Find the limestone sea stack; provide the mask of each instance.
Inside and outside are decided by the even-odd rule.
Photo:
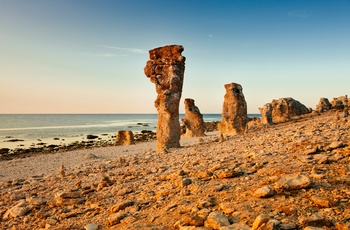
[[[147,62],[144,71],[145,74],[155,86],[157,94],[157,97],[154,104],[158,112],[157,135],[157,151],[161,151],[168,148],[175,148],[180,147],[179,103],[181,99],[185,66],[185,58],[181,54],[184,49],[182,45],[167,45],[169,46],[160,47],[149,51],[150,58]]]
[[[199,109],[195,104],[195,100],[188,98],[186,98],[184,102],[185,106],[185,116],[182,120],[183,123],[186,129],[186,133],[182,136],[187,137],[200,137],[204,136],[205,128],[203,119],[203,115],[201,113]]]
[[[243,90],[241,85],[236,83],[230,83],[225,85],[226,93],[224,97],[224,100],[222,112],[222,119],[221,123],[219,123],[218,127],[221,134],[236,135],[245,133],[246,127],[248,121],[247,110],[247,104],[244,97]]]

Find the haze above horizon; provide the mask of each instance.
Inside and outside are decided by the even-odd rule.
[[[148,50],[168,44],[176,44],[184,46],[183,54],[186,58],[186,64],[183,91],[179,112],[184,113],[183,99],[192,97],[202,113],[221,113],[223,98],[225,93],[224,84],[234,82],[242,85],[250,114],[258,114],[258,108],[271,101],[283,97],[292,97],[308,107],[314,108],[322,96],[331,100],[335,97],[349,95],[350,75],[350,0],[325,0],[295,1],[281,0],[264,1],[258,0],[236,1],[184,0],[173,1],[159,0],[78,0],[73,1],[13,0],[0,2],[0,114],[30,113],[39,114],[95,113],[100,114],[157,113],[153,103],[156,98],[155,87],[144,74],[143,69],[148,59]]]

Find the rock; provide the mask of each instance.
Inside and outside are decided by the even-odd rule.
[[[326,98],[320,98],[319,102],[316,106],[316,111],[320,112],[324,112],[329,110],[333,107],[332,106],[328,99]]]
[[[97,139],[98,137],[99,136],[89,134],[90,135],[85,136],[87,137],[85,138],[90,140],[93,139]]]
[[[287,175],[283,177],[275,183],[275,189],[280,189],[288,191],[288,190],[292,190],[308,188],[311,184],[312,182],[310,178],[304,175],[298,174],[290,174],[292,175]]]
[[[98,225],[89,223],[89,225],[88,223],[85,227],[84,226],[85,230],[98,230]]]
[[[25,200],[19,200],[16,205],[9,209],[5,212],[2,218],[5,220],[10,218],[14,218],[23,216],[25,215],[32,210],[32,206],[28,205]]]
[[[343,110],[344,110],[346,98],[345,96],[339,96],[341,97],[333,98],[333,100],[331,101],[332,109]]]
[[[255,220],[251,229],[251,230],[255,230],[259,229],[264,225],[270,220],[270,216],[265,214],[260,214]]]
[[[221,227],[220,230],[248,230],[252,229],[247,225],[242,223],[234,223],[234,224],[227,226]]]
[[[227,226],[231,224],[230,223],[227,216],[220,212],[211,212],[207,218],[207,219],[205,222],[205,227],[208,227],[214,229],[219,229],[223,226]]]
[[[204,125],[203,116],[200,112],[199,108],[196,106],[194,100],[189,98],[186,98],[184,102],[185,106],[185,116],[182,120],[182,122],[186,129],[185,134],[182,135],[185,137],[200,137],[204,136],[205,129]]]
[[[262,124],[267,124],[283,122],[289,121],[293,116],[297,116],[310,113],[310,110],[304,105],[298,101],[292,98],[288,97],[286,98],[281,98],[277,100],[272,100],[272,102],[264,105],[263,108],[259,108],[260,112],[262,116]]]
[[[300,225],[304,226],[304,227],[308,226],[321,227],[326,226],[330,226],[331,224],[331,222],[324,217],[322,217],[317,214],[314,214],[309,217],[300,217],[298,218]]]
[[[0,148],[0,155],[9,153],[10,149],[8,148]]]
[[[242,86],[236,83],[225,84],[226,93],[224,97],[224,101],[222,109],[222,121],[218,125],[219,130],[223,134],[233,135],[245,133],[248,121],[247,110],[247,105],[244,96]]]
[[[199,215],[195,214],[196,215],[185,216],[182,220],[182,222],[186,225],[195,226],[199,227],[197,226],[202,226],[204,225],[204,221]]]
[[[333,142],[327,147],[332,150],[333,149],[335,149],[343,147],[343,145],[344,145],[342,141],[337,141]]]
[[[256,190],[255,191],[253,195],[255,196],[253,197],[261,198],[265,198],[273,196],[275,193],[275,191],[269,186],[265,186],[263,187],[262,187]]]
[[[335,228],[338,230],[350,230],[350,222],[344,224],[336,222],[338,223],[335,224]]]
[[[79,191],[75,191],[77,192],[60,192],[56,193],[54,198],[57,206],[65,206],[72,205],[81,204],[85,201],[84,198],[81,197],[81,192]]]
[[[122,219],[126,218],[128,215],[128,213],[113,213],[115,214],[110,215],[107,220],[107,223],[110,225],[115,225],[120,223]]]
[[[325,197],[316,196],[312,196],[310,199],[315,205],[326,208],[329,208],[334,206],[334,204],[329,198]]]
[[[324,230],[326,229],[312,226],[308,226],[303,229],[305,230]]]
[[[127,202],[123,202],[115,205],[111,208],[111,212],[114,213],[121,211],[119,210],[124,210],[126,208],[130,206],[132,206],[136,203],[133,201],[125,201]]]
[[[182,46],[176,45],[167,45],[169,46],[160,47],[149,51],[150,58],[147,62],[144,71],[145,74],[156,87],[157,97],[154,104],[158,111],[157,136],[157,151],[160,152],[168,148],[176,148],[180,147],[180,134],[179,111],[179,102],[181,97],[183,84],[185,65],[185,58],[181,54],[184,49]]]
[[[120,145],[124,146],[128,146],[134,144],[134,136],[132,131],[128,130],[127,131],[123,130],[119,130],[116,138],[115,143],[114,145],[116,146]]]

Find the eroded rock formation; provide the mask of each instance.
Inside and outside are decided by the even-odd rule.
[[[119,130],[116,139],[114,146],[120,145],[127,146],[133,144],[134,144],[134,139],[133,132],[129,130]]]
[[[316,106],[316,111],[320,112],[324,112],[329,110],[333,107],[332,106],[328,99],[326,98],[320,98],[320,100],[318,104]]]
[[[224,97],[224,100],[222,112],[222,121],[218,124],[219,131],[223,134],[227,134],[231,135],[242,134],[245,132],[248,120],[247,111],[247,105],[244,96],[242,86],[236,83],[230,83],[225,85],[226,93]]]
[[[347,96],[339,96],[341,97],[333,98],[332,102],[331,100],[332,109],[334,109],[343,110],[345,106],[346,103],[348,106],[348,101]]]
[[[281,98],[277,100],[272,100],[272,102],[264,105],[263,108],[259,108],[260,112],[262,116],[262,124],[269,124],[274,123],[285,122],[289,120],[294,116],[297,116],[305,114],[310,113],[310,110],[304,105],[298,101],[290,97],[286,98]]]
[[[184,74],[185,66],[185,58],[181,54],[185,48],[179,45],[167,45],[169,46],[160,47],[149,51],[150,58],[147,62],[144,71],[145,75],[149,78],[151,82],[155,84],[157,94],[158,94],[154,104],[158,112],[157,135],[157,150],[161,151],[168,148],[180,147],[180,134],[179,111],[179,103],[181,98]]]
[[[195,101],[192,99],[188,98],[184,100],[185,108],[185,116],[182,120],[183,123],[186,128],[186,133],[182,136],[187,137],[199,137],[204,136],[205,128],[202,114],[200,112],[199,108],[195,105]]]

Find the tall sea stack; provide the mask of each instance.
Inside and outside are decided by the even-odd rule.
[[[145,74],[155,86],[157,94],[157,97],[154,104],[158,112],[157,135],[157,151],[161,151],[168,148],[175,148],[180,147],[180,134],[179,111],[179,104],[181,97],[183,84],[185,65],[185,58],[181,54],[184,50],[183,46],[177,45],[167,45],[169,46],[160,47],[149,51],[150,58],[147,62],[144,71]]]
[[[247,105],[244,97],[243,90],[241,85],[236,83],[225,84],[226,93],[224,97],[224,100],[222,112],[222,120],[218,127],[220,132],[223,134],[234,135],[241,134],[245,133],[246,127],[248,121],[247,110]]]

